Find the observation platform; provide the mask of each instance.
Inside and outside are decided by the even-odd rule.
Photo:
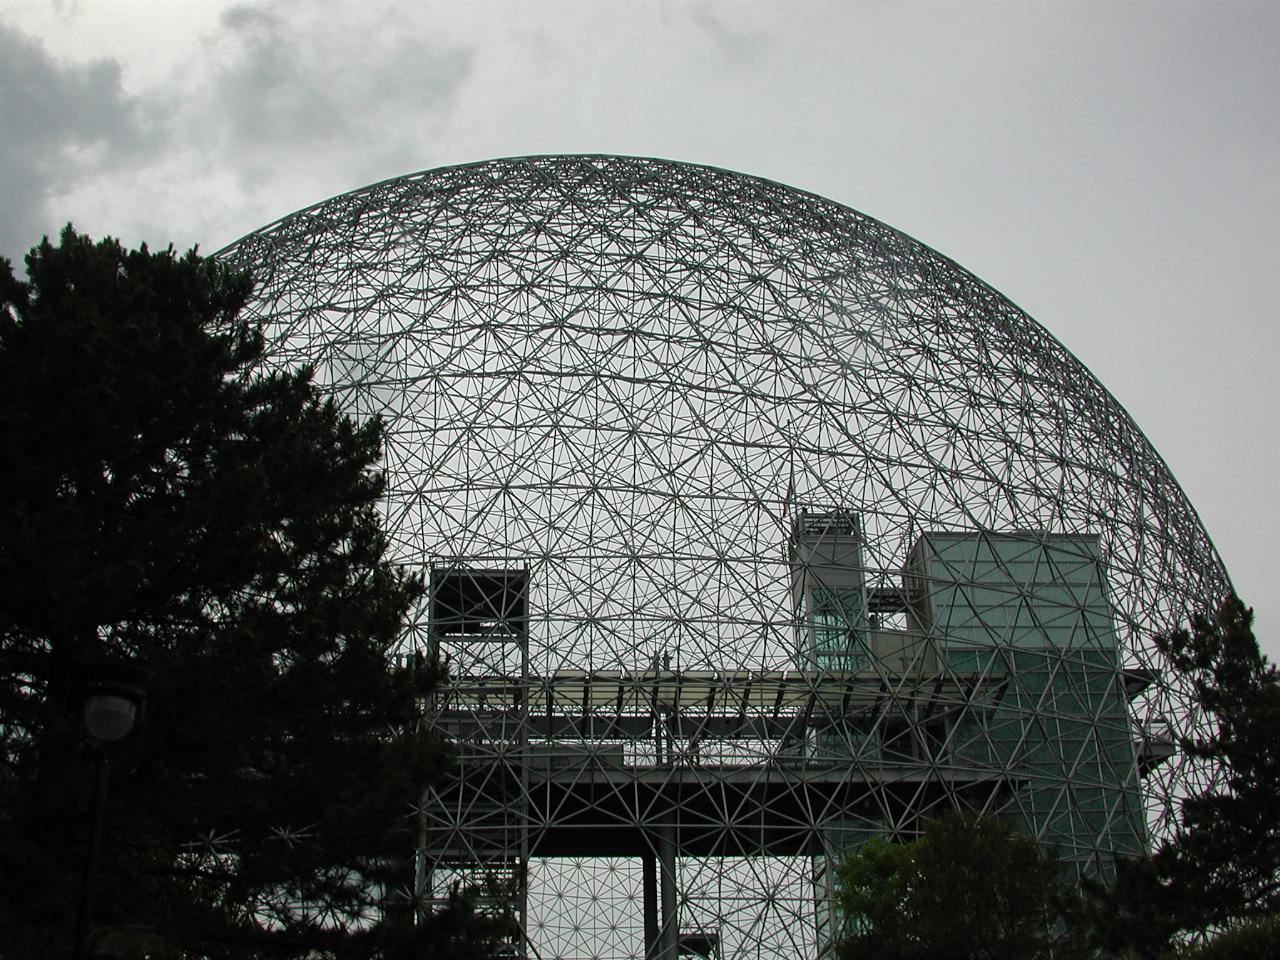
[[[873,768],[833,762],[786,761],[757,765],[678,766],[667,768],[627,767],[617,763],[618,757],[541,757],[547,765],[529,764],[527,790],[528,855],[542,857],[609,857],[651,855],[658,831],[672,830],[682,856],[819,855],[823,850],[816,827],[832,821],[874,818],[881,810],[929,806],[928,801],[948,795],[990,793],[1011,783],[989,770],[931,769],[920,763],[880,764]],[[473,857],[491,845],[496,854],[512,826],[504,817],[491,823],[474,809],[456,825],[461,843],[432,847],[437,856]],[[521,788],[492,773],[458,780],[456,797],[497,804]]]
[[[883,817],[887,811],[931,808],[931,800],[968,795],[975,801],[1013,786],[1006,774],[942,751],[946,714],[999,703],[1007,678],[998,670],[969,673],[922,671],[892,675],[877,672],[811,673],[796,671],[562,671],[548,677],[513,678],[469,677],[455,679],[438,693],[435,721],[458,750],[456,774],[442,786],[430,813],[433,855],[446,859],[484,858],[510,848],[513,830],[522,834],[527,855],[543,857],[644,856],[654,851],[654,834],[671,830],[682,856],[819,855],[823,825]]]
[[[549,677],[461,677],[445,683],[436,695],[437,714],[445,725],[475,713],[518,711],[536,724],[539,719],[583,713],[617,716],[692,715],[726,718],[782,718],[821,712],[840,716],[874,709],[889,700],[927,700],[937,703],[974,704],[977,694],[993,702],[1001,697],[1007,674],[999,667],[978,671],[937,670],[931,659],[917,669],[825,672],[763,670],[755,671],[560,671]]]

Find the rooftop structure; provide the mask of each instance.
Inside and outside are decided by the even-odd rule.
[[[1175,752],[1172,735],[1196,729],[1188,689],[1165,666],[1152,640],[1219,601],[1230,581],[1188,501],[1130,417],[1068,351],[1014,305],[957,265],[882,223],[814,195],[734,172],[652,159],[569,156],[499,160],[402,177],[328,200],[253,233],[220,254],[256,274],[251,315],[263,323],[273,364],[308,364],[347,411],[388,421],[386,521],[400,561],[422,568],[431,588],[404,642],[447,658],[451,678],[431,706],[432,722],[458,749],[457,774],[416,801],[423,829],[417,882],[425,896],[459,878],[505,878],[514,884],[524,935],[514,949],[538,957],[819,957],[834,938],[831,865],[871,835],[912,836],[927,816],[955,806],[1010,816],[1092,874],[1170,830],[1170,798],[1213,775]]]

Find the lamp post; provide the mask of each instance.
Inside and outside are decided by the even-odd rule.
[[[132,738],[142,720],[146,699],[145,688],[140,684],[141,670],[128,664],[104,663],[86,668],[82,690],[82,722],[87,738],[97,751],[96,776],[91,825],[82,891],[78,913],[74,955],[77,960],[89,960],[96,877],[101,846],[110,773],[111,751]]]

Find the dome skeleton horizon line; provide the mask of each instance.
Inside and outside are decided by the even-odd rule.
[[[812,194],[719,168],[594,154],[487,161],[386,180],[289,214],[217,254],[260,280],[247,314],[264,325],[273,365],[306,362],[349,413],[386,415],[387,529],[400,559],[430,572],[434,592],[524,605],[504,643],[467,645],[449,696],[479,697],[481,679],[519,668],[549,702],[503,734],[479,705],[434,716],[441,732],[488,731],[475,763],[566,791],[605,790],[605,782],[657,783],[652,809],[718,823],[730,814],[708,799],[747,770],[774,784],[803,767],[813,784],[830,782],[829,757],[842,756],[842,791],[779,831],[776,849],[838,843],[948,805],[981,802],[1016,811],[1083,866],[1168,828],[1171,798],[1213,774],[1180,756],[1152,760],[1129,743],[1158,722],[1196,729],[1187,687],[1161,668],[1152,640],[1229,591],[1230,581],[1193,509],[1128,414],[1062,345],[1016,306],[955,263],[883,223]],[[863,666],[891,691],[867,734],[853,715],[829,728],[806,728],[798,754],[762,705],[752,706],[755,741],[734,732],[712,690],[698,717],[730,738],[703,740],[696,773],[673,745],[665,768],[657,713],[645,723],[618,687],[611,738],[582,720],[569,738],[606,767],[545,769],[532,746],[559,749],[574,711],[605,721],[606,706],[554,683],[557,675],[624,671],[679,646],[686,673],[726,666],[738,671],[810,663],[860,697]],[[824,938],[816,859],[722,861],[694,840],[663,874],[684,896],[681,915],[714,925],[726,956],[746,946],[779,956],[798,930],[817,951]],[[514,787],[501,812],[524,825],[504,840],[436,811],[431,826],[458,865],[521,861],[534,878],[522,909],[542,955],[574,955],[582,938],[535,895],[582,868],[536,854],[586,842]],[[937,733],[912,705],[923,695],[911,672],[926,667],[983,703],[996,687],[971,658],[986,648],[1000,653],[1012,694],[1041,708],[993,707],[997,728],[975,735],[960,694],[940,692],[949,760],[905,758],[889,736],[901,710],[914,743]],[[1051,723],[1074,734],[1036,755],[1058,774],[999,788],[996,770],[1017,767],[1001,732]],[[802,564],[796,526],[804,507],[853,515],[858,532],[828,543],[844,560]],[[911,647],[911,603],[872,624],[869,603],[889,604],[912,576],[948,620]],[[470,631],[463,601],[451,620],[428,599],[408,632],[408,644],[450,648],[449,622]],[[750,875],[769,914],[743,927],[731,902],[705,891]],[[629,816],[598,793],[582,812],[602,836]],[[1145,671],[1153,676],[1124,708],[1093,692]],[[594,944],[628,956],[654,932],[598,932]],[[666,739],[679,745],[697,710],[676,698]],[[888,795],[886,763],[917,784],[911,800]],[[526,571],[483,590],[479,570]],[[842,584],[836,592],[808,579],[820,567]],[[1034,613],[1032,626],[1016,618],[1010,596]],[[968,621],[945,598],[969,596]],[[745,842],[723,823],[716,844]],[[620,879],[614,905],[635,902]],[[453,793],[475,815],[479,798]]]

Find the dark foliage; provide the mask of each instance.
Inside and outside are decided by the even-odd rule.
[[[1102,956],[1153,960],[1164,955],[1179,928],[1173,893],[1160,883],[1155,861],[1151,858],[1118,860],[1114,877],[1106,884],[1093,880],[1085,880],[1086,910],[1091,940],[1102,952]]]
[[[1176,892],[1186,928],[1197,929],[1280,912],[1280,675],[1261,653],[1252,630],[1253,612],[1234,597],[1226,599],[1214,618],[1197,618],[1190,631],[1180,631],[1161,642],[1176,670],[1195,677],[1195,699],[1212,720],[1216,732],[1204,739],[1185,739],[1182,744],[1189,754],[1219,763],[1225,776],[1220,786],[1183,800],[1180,828],[1172,841],[1156,855],[1161,876]]]
[[[86,664],[105,658],[144,662],[150,675],[147,720],[139,736],[114,761],[96,917],[150,954],[211,957],[408,955],[475,956],[491,947],[492,930],[474,921],[464,903],[432,923],[412,923],[413,800],[443,763],[441,750],[418,729],[419,703],[435,678],[429,663],[393,669],[390,654],[422,584],[388,561],[378,515],[380,423],[354,424],[318,395],[307,371],[259,376],[260,337],[236,317],[250,290],[249,279],[192,253],[128,251],[111,239],[96,244],[66,228],[57,247],[46,241],[27,256],[27,283],[0,262],[0,830],[0,941],[7,957],[67,952],[86,840],[93,757],[78,733],[78,680]]]
[[[1060,861],[1029,837],[1015,832],[1007,822],[955,813],[930,822],[920,840],[899,844],[873,839],[840,868],[840,901],[847,925],[840,956],[884,960],[929,960],[942,956],[958,960],[1029,960],[1086,956],[1079,933],[1080,901]]]
[[[1099,897],[1097,925],[1100,945],[1112,950],[1127,949],[1142,957],[1156,957],[1181,933],[1200,933],[1239,926],[1242,922],[1280,913],[1280,675],[1261,653],[1252,630],[1253,612],[1232,596],[1211,616],[1196,617],[1189,630],[1179,630],[1159,642],[1174,668],[1192,680],[1196,703],[1208,717],[1213,734],[1203,738],[1184,738],[1180,744],[1188,754],[1213,763],[1221,774],[1213,786],[1182,801],[1178,831],[1148,860],[1120,864],[1117,883]]]
[[[1271,916],[1253,919],[1232,926],[1193,945],[1181,948],[1168,955],[1168,960],[1271,960],[1280,955],[1280,917]]]

